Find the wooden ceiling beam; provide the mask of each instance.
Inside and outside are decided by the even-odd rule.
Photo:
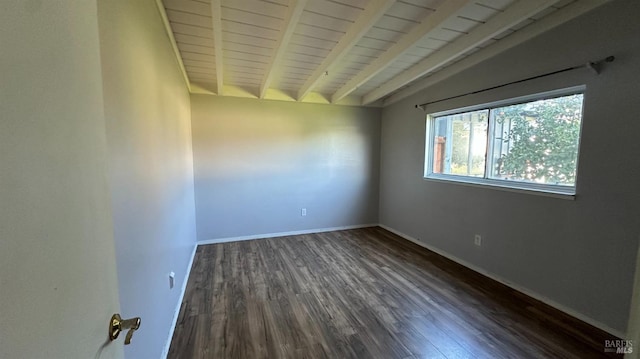
[[[385,99],[384,106],[392,104],[410,96],[422,90],[429,88],[442,81],[514,47],[540,35],[545,32],[577,17],[595,8],[605,4],[613,0],[581,0],[575,2],[560,9],[500,40],[496,43],[482,49],[468,57],[447,67],[424,79],[414,82],[408,87]]]
[[[519,0],[500,13],[493,16],[487,22],[472,29],[469,34],[463,35],[431,55],[427,57],[376,89],[363,96],[363,104],[367,104],[375,101],[411,82],[476,48],[483,43],[550,7],[561,0]]]
[[[222,45],[223,43],[222,34],[221,7],[220,0],[211,0],[212,22],[214,45],[215,58],[216,72],[217,86],[216,90],[218,95],[222,96],[224,91],[223,92],[224,80],[223,53]]]
[[[303,12],[308,0],[290,0],[289,3],[287,12],[285,16],[283,28],[280,32],[280,36],[276,43],[275,52],[271,58],[260,87],[259,97],[263,99],[273,79],[281,70],[282,60],[287,50],[287,45]]]
[[[372,0],[362,12],[355,22],[351,25],[347,31],[341,38],[338,43],[331,51],[323,61],[306,81],[297,93],[297,97],[298,101],[302,100],[308,93],[314,89],[326,73],[332,69],[358,42],[375,24],[387,11],[396,1],[394,0]]]
[[[334,103],[345,97],[383,70],[397,59],[424,37],[431,32],[438,29],[442,24],[460,11],[464,7],[474,2],[470,0],[447,0],[432,13],[425,17],[421,23],[413,28],[409,33],[405,35],[395,44],[334,93],[330,101]]]

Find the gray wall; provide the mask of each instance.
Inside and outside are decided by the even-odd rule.
[[[126,346],[125,353],[129,358],[159,358],[166,344],[183,282],[195,244],[195,224],[189,94],[164,29],[154,0],[98,0],[107,139],[109,147],[109,171],[121,308],[123,317],[141,316],[143,326],[135,334],[131,345]],[[168,276],[172,270],[176,275],[175,287],[170,290]]]
[[[627,335],[627,339],[632,340],[637,346],[640,341],[640,306],[637,304],[640,303],[640,248],[639,248],[636,261],[636,266],[633,295],[631,303],[635,303],[636,304],[631,306]],[[625,355],[625,359],[635,359],[640,358],[640,352],[636,349],[631,353]]]
[[[381,223],[528,290],[616,331],[625,332],[629,312],[636,253],[640,231],[639,158],[640,108],[640,21],[640,1],[620,0],[607,5],[409,98],[384,109],[382,117],[380,217]],[[613,54],[618,58],[598,77],[586,69],[429,106],[428,113],[575,85],[587,84],[576,201],[423,180],[425,113],[415,109],[414,105],[602,58]],[[473,233],[483,234],[483,246],[479,248],[473,245]]]
[[[334,227],[378,223],[378,169],[379,159],[380,109],[215,97],[207,95],[191,95],[195,182],[198,240],[205,240]],[[307,208],[307,217],[301,217],[301,208]]]
[[[96,1],[42,1],[2,0],[0,4],[0,125],[0,358],[119,358],[123,355],[121,342],[107,345],[107,323],[112,314],[119,311],[114,245],[107,179],[105,175],[107,146],[105,136]]]

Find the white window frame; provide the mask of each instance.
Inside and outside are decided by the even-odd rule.
[[[481,110],[492,110],[500,107],[578,94],[584,95],[586,91],[586,85],[572,87],[497,101],[432,113],[427,115],[426,122],[426,132],[424,178],[425,180],[452,182],[466,185],[486,187],[511,191],[539,194],[568,199],[575,199],[576,186],[578,179],[578,171],[576,167],[576,183],[572,186],[545,184],[511,180],[488,178],[487,170],[493,161],[489,156],[493,151],[493,143],[492,139],[494,122],[492,112],[490,112],[487,131],[487,143],[485,155],[485,169],[483,177],[476,177],[460,175],[433,173],[433,157],[435,122],[435,118],[445,116]],[[579,159],[580,145],[582,134],[582,120],[579,136],[577,159]],[[584,96],[583,98],[583,110],[584,108]]]

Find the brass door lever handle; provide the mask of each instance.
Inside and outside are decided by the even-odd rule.
[[[120,315],[117,313],[112,316],[110,321],[109,330],[109,337],[111,341],[115,340],[119,335],[121,331],[125,330],[129,330],[126,335],[124,344],[126,345],[130,344],[134,331],[140,328],[141,321],[140,317],[137,317],[123,320]]]

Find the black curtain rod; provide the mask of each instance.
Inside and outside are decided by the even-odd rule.
[[[490,87],[462,94],[424,103],[419,105],[415,105],[415,107],[425,110],[425,106],[432,104],[441,102],[466,96],[484,92],[515,84],[549,76],[553,75],[578,69],[587,68],[593,70],[597,74],[599,74],[601,67],[604,63],[609,63],[615,60],[615,56],[609,56],[602,60],[593,62],[588,62],[587,64],[579,65],[535,76]]]

